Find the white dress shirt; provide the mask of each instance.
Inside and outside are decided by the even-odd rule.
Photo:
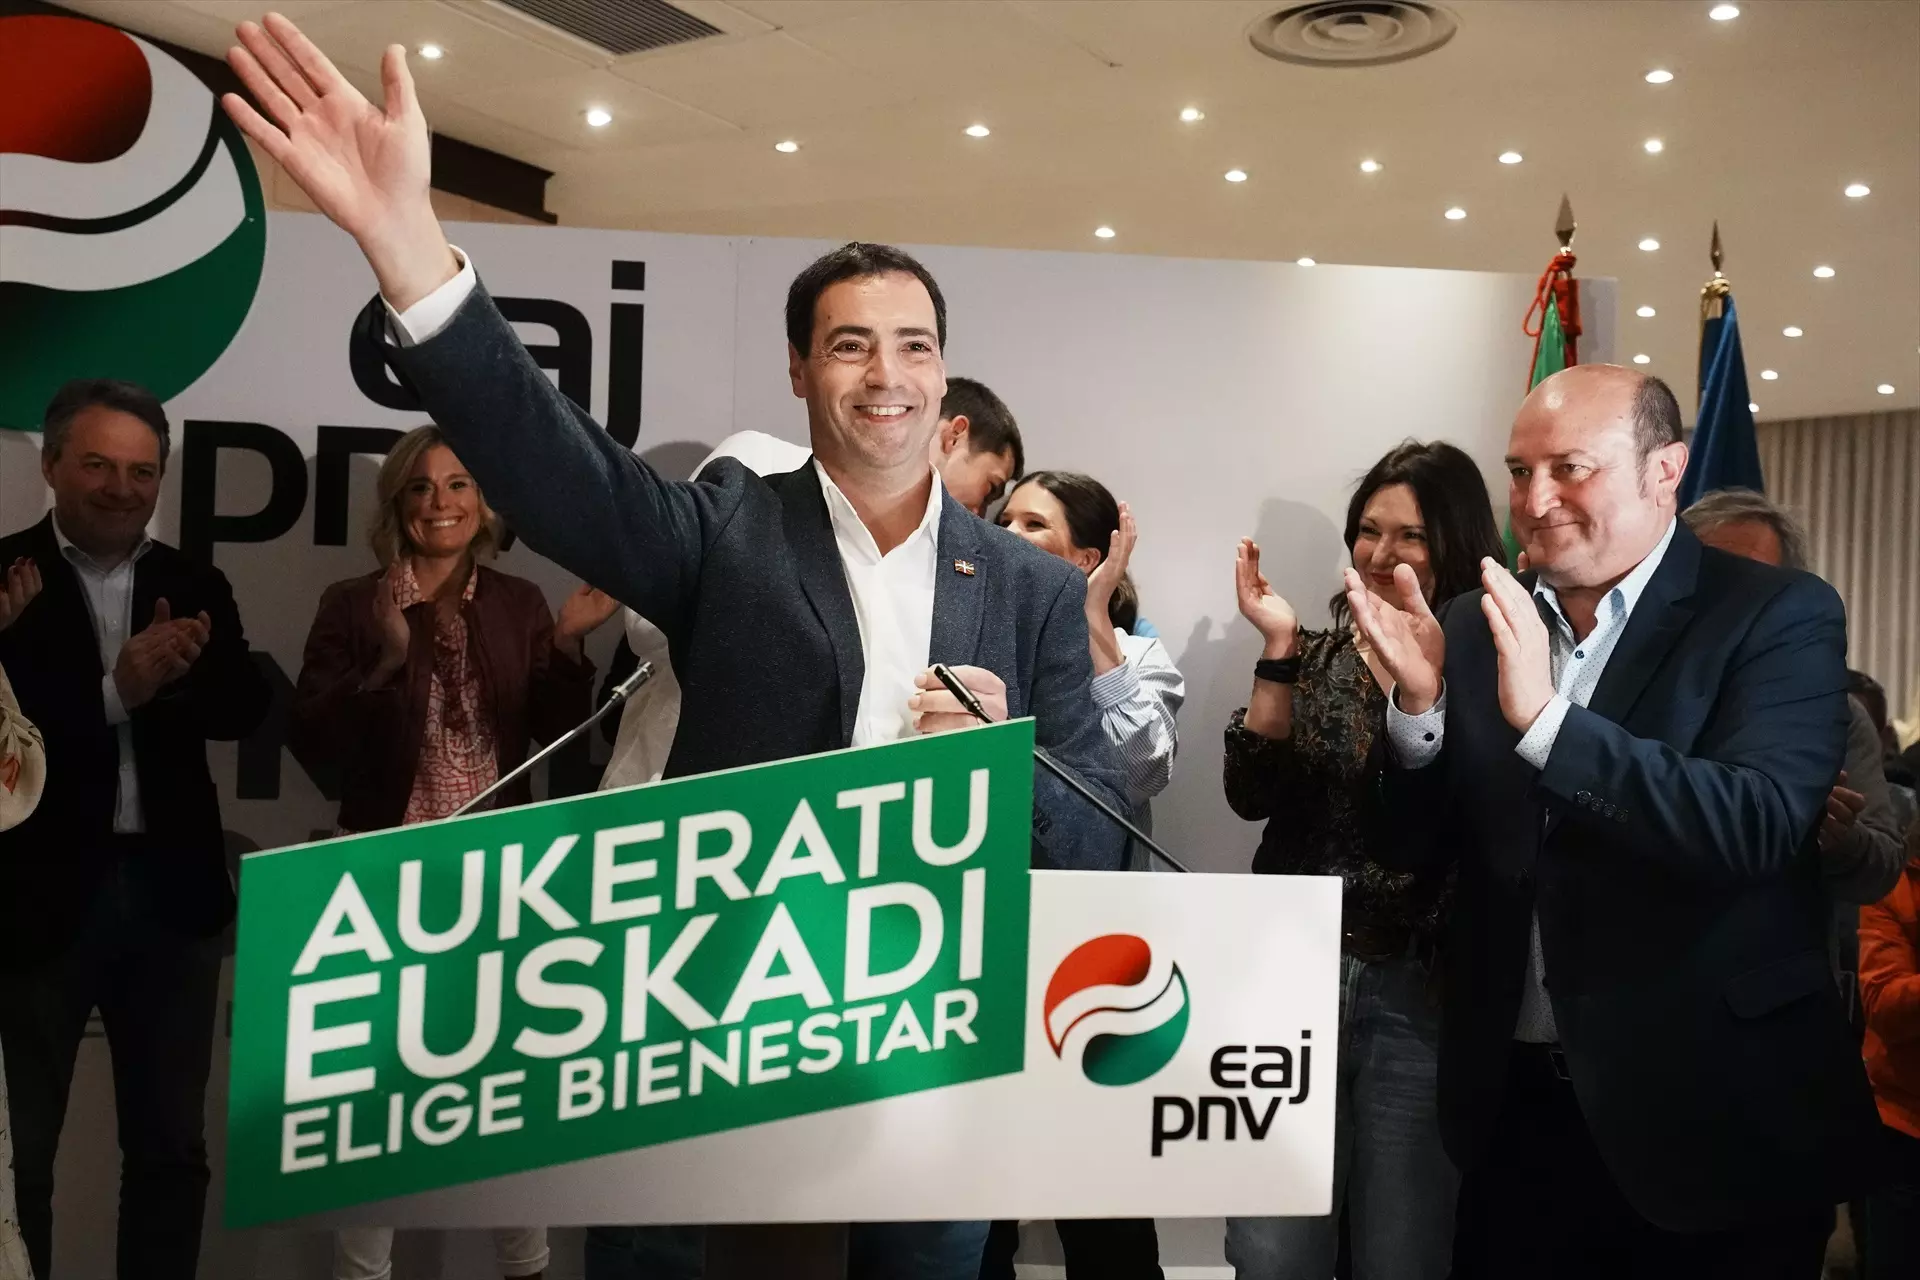
[[[1124,765],[1126,794],[1137,824],[1147,828],[1138,818],[1147,815],[1149,801],[1167,787],[1178,745],[1176,715],[1184,700],[1184,680],[1159,637],[1136,635],[1114,628],[1124,660],[1120,665],[1093,678],[1091,689],[1106,735],[1117,749]]]
[[[1677,526],[1673,522],[1653,551],[1606,595],[1596,612],[1596,625],[1588,635],[1577,641],[1552,587],[1537,579],[1533,596],[1545,603],[1552,676],[1556,692],[1515,747],[1516,753],[1537,770],[1545,768],[1570,707],[1587,705],[1640,597],[1667,552]],[[1416,717],[1400,710],[1394,697],[1388,699],[1387,728],[1395,756],[1405,768],[1423,768],[1436,758],[1444,745],[1445,689],[1430,710]],[[1550,1044],[1558,1039],[1551,1006],[1544,985],[1544,964],[1537,910],[1532,919],[1528,981],[1523,985],[1515,1039]]]
[[[62,530],[56,513],[52,522],[60,553],[74,570],[86,596],[103,667],[102,693],[106,722],[116,727],[119,761],[113,831],[126,834],[145,831],[129,714],[112,675],[122,647],[131,634],[135,564],[151,548],[151,540],[143,534],[130,556],[108,569],[70,541]]]
[[[815,460],[861,635],[865,669],[851,745],[862,746],[913,736],[915,723],[906,702],[917,692],[914,680],[928,666],[939,523],[944,491],[937,473],[929,464],[931,483],[926,514],[911,536],[883,556],[848,499]],[[455,247],[461,265],[457,275],[401,313],[387,305],[395,340],[409,346],[429,339],[444,329],[478,283],[471,259]]]

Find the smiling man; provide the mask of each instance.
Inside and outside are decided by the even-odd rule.
[[[223,102],[234,118],[363,249],[381,289],[363,329],[409,382],[495,505],[534,548],[651,620],[670,640],[682,689],[681,721],[664,774],[675,777],[969,726],[973,721],[927,670],[933,661],[949,664],[996,718],[1033,715],[1039,742],[1082,775],[1111,805],[1124,807],[1120,768],[1094,714],[1082,574],[979,519],[944,492],[929,457],[945,390],[946,303],[928,270],[891,246],[851,243],[820,258],[792,281],[785,310],[789,380],[806,407],[813,458],[797,471],[761,478],[733,459],[716,460],[696,482],[669,483],[557,393],[478,282],[474,263],[448,245],[429,202],[429,133],[398,45],[383,60],[384,105],[371,105],[289,21],[271,14],[263,27],[244,23],[229,61],[274,121],[231,94]],[[849,1244],[853,1274],[917,1280],[969,1280],[977,1272],[986,1223],[921,1223],[856,1227]],[[1032,858],[1040,867],[1119,868],[1124,839],[1053,778],[1036,776]]]
[[[1833,1211],[1869,1169],[1876,1114],[1828,967],[1817,834],[1847,737],[1844,611],[1820,579],[1706,548],[1676,516],[1676,492],[1688,458],[1677,403],[1663,382],[1617,366],[1575,366],[1540,383],[1518,411],[1508,449],[1511,519],[1533,571],[1518,579],[1486,560],[1482,587],[1431,615],[1404,566],[1400,609],[1378,603],[1348,570],[1348,603],[1396,685],[1386,716],[1391,758],[1371,812],[1381,862],[1456,871],[1459,889],[1448,938],[1439,1080],[1443,1141],[1463,1175],[1454,1273],[1482,1277],[1712,1276],[1817,1280]]]
[[[43,418],[42,470],[52,494],[52,511],[35,525],[0,540],[0,566],[29,557],[43,586],[0,632],[0,656],[25,714],[45,735],[46,787],[33,815],[0,836],[0,1050],[7,1068],[20,1225],[36,1275],[52,1274],[52,1177],[78,1049],[91,1012],[99,1009],[114,1066],[121,1166],[118,1274],[185,1280],[194,1276],[208,1175],[203,1116],[222,952],[219,936],[235,908],[206,742],[244,738],[265,718],[271,691],[249,654],[228,582],[218,569],[147,536],[169,452],[169,423],[158,399],[133,383],[98,379],[69,382],[53,398]]]

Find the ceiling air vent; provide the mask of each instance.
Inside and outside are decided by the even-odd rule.
[[[661,0],[499,0],[503,4],[616,55],[671,46],[722,34],[722,30]]]
[[[1258,51],[1284,62],[1316,66],[1372,66],[1411,59],[1435,51],[1453,37],[1459,20],[1448,10],[1422,0],[1317,0],[1311,3],[1297,4],[1262,18],[1249,28],[1249,40]]]

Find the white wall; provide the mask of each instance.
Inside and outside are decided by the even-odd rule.
[[[929,247],[922,254],[946,290],[950,308],[949,372],[981,378],[1004,397],[1023,427],[1030,465],[1089,471],[1135,507],[1143,533],[1133,566],[1145,607],[1189,681],[1173,787],[1156,806],[1156,830],[1171,849],[1207,870],[1245,870],[1260,831],[1233,818],[1220,797],[1220,731],[1245,698],[1259,642],[1235,613],[1230,576],[1235,540],[1250,533],[1262,543],[1268,574],[1311,624],[1322,624],[1343,556],[1339,527],[1350,487],[1380,453],[1406,437],[1447,438],[1472,452],[1502,496],[1501,451],[1531,353],[1520,327],[1534,282],[1521,276]],[[825,244],[465,224],[452,229],[496,294],[567,300],[594,329],[594,411],[606,405],[610,304],[646,303],[643,452],[682,470],[728,432],[749,427],[804,441],[805,412],[788,387],[780,310],[789,278]],[[416,426],[421,415],[384,410],[361,396],[346,369],[347,329],[373,284],[347,239],[315,216],[273,213],[264,281],[247,324],[221,361],[168,407],[179,431],[189,418],[259,422],[291,437],[311,463],[319,425]],[[250,638],[293,676],[316,598],[326,583],[373,566],[361,543],[374,462],[355,465],[347,547],[314,546],[314,493],[296,525],[274,542],[217,545],[215,559],[233,580]],[[58,1211],[61,1274],[79,1279],[110,1274],[114,1201],[110,1090],[103,1044],[84,1045],[62,1160]],[[235,747],[210,748],[230,828],[266,848],[331,824],[331,809],[288,756],[278,797],[234,800]],[[203,1276],[322,1277],[325,1253],[314,1239],[226,1236],[211,1230]],[[45,510],[34,439],[0,431],[0,530],[23,527]],[[223,514],[257,510],[269,492],[268,467],[248,454],[223,456],[216,485]],[[572,584],[566,575],[521,547],[501,567],[538,579],[556,602]],[[645,260],[645,294],[610,293],[609,262]],[[175,461],[154,531],[169,540],[178,532],[180,464]],[[1612,317],[1612,282],[1590,282],[1585,316]],[[1582,358],[1607,359],[1613,335],[1590,333]],[[217,1131],[225,1090],[217,1081],[209,1111]],[[604,662],[610,628],[589,649]]]

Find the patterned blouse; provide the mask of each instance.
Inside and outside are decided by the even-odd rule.
[[[1343,905],[1346,915],[1406,927],[1421,938],[1436,938],[1444,923],[1451,895],[1451,878],[1393,872],[1372,861],[1364,850],[1360,814],[1371,749],[1384,727],[1385,701],[1349,631],[1301,630],[1299,640],[1300,670],[1294,689],[1290,738],[1269,739],[1244,728],[1245,707],[1234,713],[1225,734],[1224,787],[1228,803],[1242,819],[1268,822],[1252,869],[1269,874],[1338,874],[1344,882]]]
[[[478,568],[471,571],[461,598],[462,608],[445,617],[435,609],[434,651],[421,753],[402,823],[407,825],[436,820],[449,815],[498,780],[498,759],[493,720],[482,670],[473,651],[465,606],[472,601],[478,577]],[[403,563],[399,581],[398,605],[404,610],[424,600],[409,561]]]

